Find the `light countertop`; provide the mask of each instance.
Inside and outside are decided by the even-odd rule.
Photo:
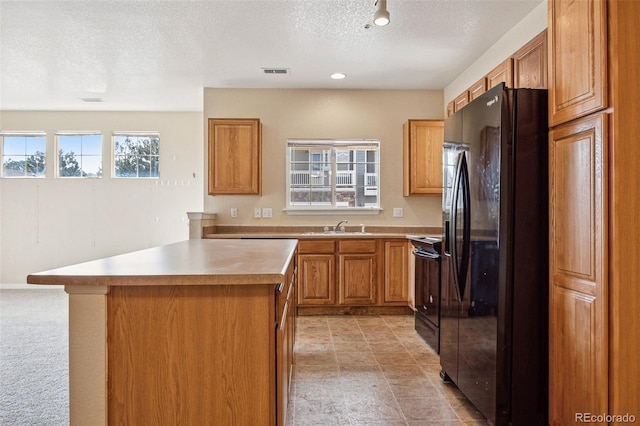
[[[105,285],[110,286],[169,285],[216,285],[267,284],[283,282],[286,270],[295,252],[297,240],[289,239],[242,240],[238,239],[195,239],[133,252],[55,269],[32,274],[27,277],[27,283],[32,284],[59,285]]]

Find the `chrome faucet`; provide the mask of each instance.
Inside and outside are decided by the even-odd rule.
[[[342,220],[335,226],[334,227],[334,232],[340,232],[340,226],[344,223],[348,223],[348,220]],[[342,232],[344,232],[343,230]]]

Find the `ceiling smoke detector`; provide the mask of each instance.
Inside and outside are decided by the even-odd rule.
[[[286,75],[290,74],[290,70],[287,68],[262,68],[264,74],[269,75]]]

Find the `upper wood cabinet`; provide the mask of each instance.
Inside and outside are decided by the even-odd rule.
[[[479,80],[468,89],[469,98],[469,102],[475,99],[484,93],[487,89],[487,77],[483,77]]]
[[[231,194],[252,195],[261,195],[261,124],[259,119],[209,119],[208,128],[208,194],[213,195],[227,195]]]
[[[493,69],[453,100],[447,106],[447,118],[488,90],[501,83],[505,83],[506,87],[513,88],[547,88],[547,30],[544,30],[516,52]]]
[[[449,117],[454,114],[455,110],[455,103],[456,102],[452,101],[447,104],[447,109],[446,116]]]
[[[543,89],[547,88],[547,31],[545,30],[520,49],[512,56],[514,61],[513,65],[514,83],[514,88],[520,88]]]
[[[444,141],[444,122],[440,120],[409,120],[404,124],[403,163],[403,196],[424,195],[440,195],[442,191],[442,149]]]
[[[490,72],[487,75],[487,89],[492,88],[499,84],[504,82],[507,87],[513,87],[513,59],[510,57],[497,66]]]
[[[453,111],[456,112],[460,110],[462,108],[469,103],[469,94],[468,90],[461,94],[453,100]]]
[[[599,0],[583,1],[550,1],[548,5],[549,27],[549,81],[550,85],[549,98],[549,125],[553,126],[607,107],[608,98],[606,86],[608,82],[607,71],[607,25],[606,2]]]

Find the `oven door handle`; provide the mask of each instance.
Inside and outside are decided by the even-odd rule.
[[[436,253],[431,253],[422,251],[415,249],[414,248],[413,253],[413,254],[418,257],[429,259],[439,259],[440,255]]]

